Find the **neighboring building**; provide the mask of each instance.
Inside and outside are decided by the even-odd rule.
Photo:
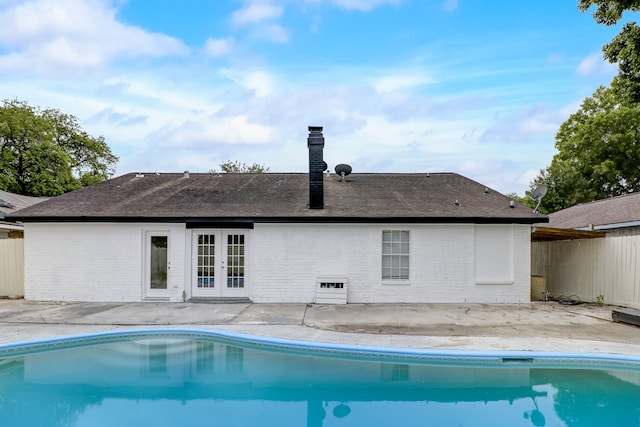
[[[24,296],[24,259],[23,224],[12,220],[8,220],[6,216],[16,213],[18,210],[46,200],[46,198],[39,198],[19,195],[0,190],[0,298],[10,297],[13,298]]]
[[[355,174],[344,177],[324,172],[322,128],[309,128],[309,173],[221,174],[129,174],[66,194],[22,211],[13,219],[25,222],[26,300],[103,301],[180,301],[193,298],[246,298],[256,302],[529,302],[531,225],[547,219],[474,181],[452,173],[410,174]]]
[[[532,274],[545,278],[547,291],[556,296],[572,296],[583,301],[608,303],[625,306],[640,307],[640,224],[640,194],[631,194],[577,205],[551,214],[548,225],[535,226],[533,234],[532,259]]]
[[[606,232],[610,235],[625,234],[637,234],[640,229],[640,193],[632,193],[627,195],[615,197],[577,205],[554,213],[549,216],[549,227],[580,230],[599,231]]]
[[[14,221],[9,221],[5,219],[6,216],[14,214],[18,210],[46,200],[47,198],[32,197],[15,194],[0,190],[0,239],[11,238],[21,238],[23,235],[23,225]]]

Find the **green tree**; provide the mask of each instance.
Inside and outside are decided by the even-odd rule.
[[[627,104],[635,104],[640,103],[640,28],[634,23],[628,23],[623,26],[622,31],[608,44],[603,47],[604,57],[611,63],[617,64],[618,68],[618,73],[613,79],[610,86],[616,91],[621,101]]]
[[[538,176],[531,184],[531,189],[540,184],[547,184],[548,192],[541,205],[541,212],[551,212],[578,204],[624,194],[640,190],[640,104],[629,105],[621,103],[615,90],[600,86],[593,95],[583,101],[581,108],[564,122],[557,133],[555,145],[558,151],[547,168],[543,169]]]
[[[43,110],[18,100],[3,100],[0,109],[0,172],[0,189],[24,195],[37,196],[55,196],[81,187],[99,182],[107,178],[119,158],[112,153],[102,136],[93,138],[81,128],[77,118],[54,109]]]
[[[222,172],[229,173],[265,173],[270,171],[270,168],[265,166],[264,164],[253,163],[252,165],[247,165],[238,161],[232,161],[230,160],[219,164]],[[215,172],[213,169],[209,172]]]
[[[629,10],[635,12],[640,11],[640,0],[579,0],[578,5],[578,9],[583,12],[587,11],[592,6],[596,6],[596,10],[593,14],[595,21],[600,24],[613,25],[617,23],[622,17],[624,11]]]
[[[635,22],[629,22],[624,25],[620,33],[609,43],[603,47],[604,58],[613,64],[618,64],[618,74],[613,78],[611,86],[617,93],[622,102],[629,104],[640,102],[640,29]],[[596,6],[593,16],[597,23],[607,25],[615,25],[622,17],[626,10],[636,12],[640,11],[640,0],[579,0],[578,9],[584,12],[592,6]]]

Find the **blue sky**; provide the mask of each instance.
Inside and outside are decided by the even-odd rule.
[[[205,172],[228,160],[265,164],[275,172],[301,172],[307,170],[307,125],[325,126],[325,159],[331,168],[339,163],[349,163],[356,172],[458,172],[504,193],[524,193],[531,179],[552,160],[556,129],[600,84],[608,85],[617,69],[602,60],[601,48],[619,32],[621,26],[607,27],[595,23],[590,14],[577,11],[577,0],[502,1],[467,0],[0,0],[0,98],[20,100],[76,115],[89,133],[103,136],[120,159],[116,174],[138,171],[181,172]]]

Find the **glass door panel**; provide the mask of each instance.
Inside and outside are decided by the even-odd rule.
[[[222,234],[220,231],[208,230],[199,230],[193,232],[192,243],[192,280],[191,291],[193,297],[216,297],[220,296],[220,282],[222,275],[222,267],[223,255]]]
[[[216,265],[215,263],[216,257],[216,234],[198,234],[197,239],[197,279],[197,288],[215,288]]]
[[[244,234],[227,234],[227,288],[244,288],[245,253],[244,238]]]
[[[150,268],[149,275],[150,289],[167,289],[168,265],[168,256],[167,252],[168,246],[168,236],[164,235],[150,235]]]
[[[144,231],[144,251],[143,298],[165,298],[169,297],[169,284],[171,280],[170,247],[170,235],[169,231]]]

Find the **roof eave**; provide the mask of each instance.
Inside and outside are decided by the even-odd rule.
[[[492,217],[488,216],[462,217],[436,216],[430,217],[426,216],[380,217],[369,216],[365,217],[323,216],[292,216],[288,217],[280,216],[225,217],[194,217],[174,216],[170,217],[122,216],[15,216],[10,219],[26,223],[60,223],[64,222],[77,223],[94,223],[99,222],[120,223],[134,223],[138,222],[151,223],[176,223],[199,224],[242,224],[265,223],[394,223],[406,224],[415,223],[421,224],[436,223],[441,224],[445,223],[460,224],[464,223],[485,224],[531,224],[548,222],[547,217]]]
[[[10,222],[0,221],[0,229],[9,230],[23,230],[24,228],[25,227],[21,224],[13,223]]]

